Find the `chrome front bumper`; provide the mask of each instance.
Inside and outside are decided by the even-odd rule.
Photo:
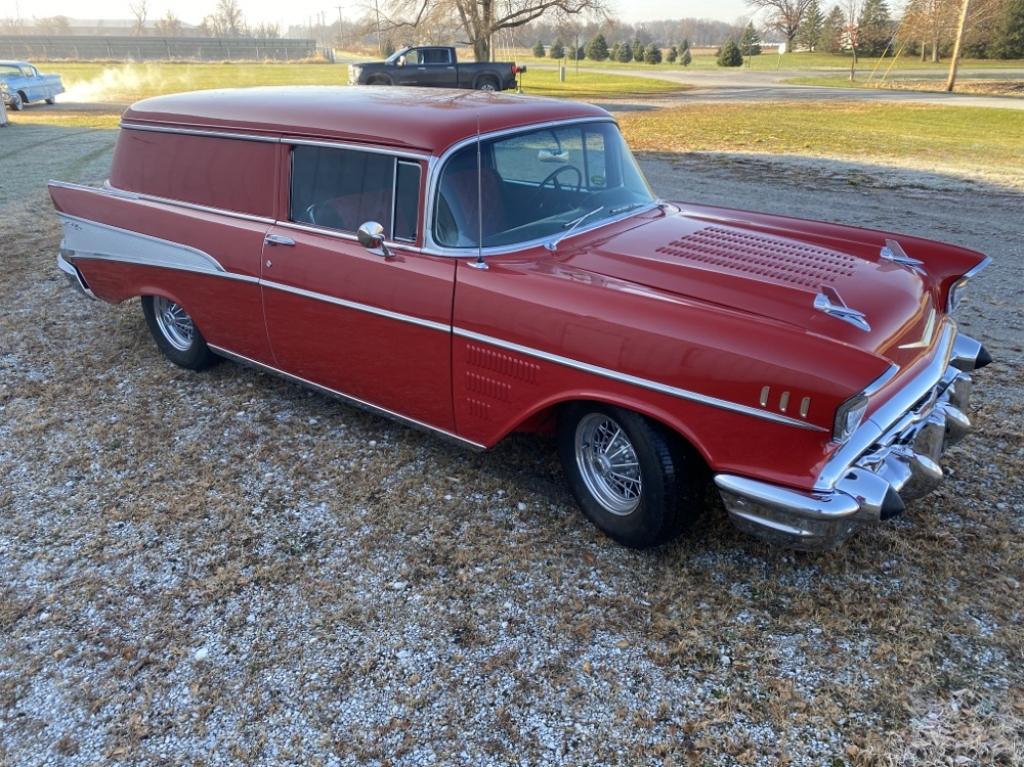
[[[946,448],[963,438],[972,428],[966,413],[972,390],[971,371],[987,364],[991,359],[980,342],[966,336],[958,336],[953,322],[946,322],[933,363],[877,410],[825,465],[812,492],[804,492],[734,475],[718,475],[714,478],[730,517],[740,529],[772,542],[803,550],[821,550],[835,547],[862,526],[898,515],[904,510],[904,502],[924,496],[937,486],[944,476],[938,461]]]
[[[96,297],[86,284],[75,266],[65,259],[63,250],[57,257],[57,267],[61,272],[69,281],[75,289],[87,297],[95,301]]]

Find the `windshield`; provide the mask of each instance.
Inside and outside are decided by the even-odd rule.
[[[457,151],[444,166],[438,187],[433,234],[438,245],[457,248],[476,248],[482,228],[483,247],[502,246],[561,236],[578,224],[582,228],[654,202],[654,197],[616,125],[610,122],[595,122],[540,129],[480,142],[480,171],[478,175],[477,143],[472,143]],[[478,199],[482,200],[484,216],[478,217]]]
[[[390,56],[386,58],[385,63],[392,64],[396,63],[399,58],[407,53],[411,48],[405,47],[397,51]]]

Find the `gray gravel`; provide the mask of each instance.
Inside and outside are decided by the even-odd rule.
[[[979,433],[950,453],[948,483],[897,521],[865,533],[837,552],[812,557],[773,549],[735,533],[716,512],[688,539],[652,552],[629,552],[599,535],[573,507],[548,440],[517,436],[487,455],[474,455],[256,372],[225,364],[199,376],[174,368],[155,352],[136,302],[113,308],[71,294],[52,268],[59,232],[40,187],[47,175],[96,181],[109,161],[110,134],[93,131],[66,141],[60,129],[20,127],[2,140],[52,141],[39,166],[5,179],[0,204],[4,270],[0,274],[0,690],[0,764],[402,764],[971,765],[1024,764],[1022,411],[1022,195],[955,178],[831,163],[747,156],[648,156],[641,158],[655,188],[666,197],[777,211],[937,236],[987,251],[997,262],[973,287],[961,324],[987,341],[997,362],[977,377]]]

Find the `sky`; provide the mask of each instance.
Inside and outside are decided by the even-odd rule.
[[[732,21],[748,12],[744,0],[612,0],[616,8],[615,16],[627,22],[682,17],[704,17]],[[362,15],[368,0],[263,0],[239,0],[248,23],[270,22],[278,23],[283,31],[291,24],[306,24],[308,19],[321,12],[328,14],[329,19],[336,19],[338,4],[346,17],[355,18]],[[0,0],[0,18],[15,17],[30,18],[63,15],[75,18],[131,18],[128,0],[7,0]],[[161,17],[170,8],[185,22],[197,23],[212,10],[216,0],[148,0],[150,18]]]

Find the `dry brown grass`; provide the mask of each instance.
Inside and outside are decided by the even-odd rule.
[[[565,490],[550,443],[518,436],[491,453],[477,456],[230,363],[198,376],[166,364],[149,340],[137,303],[112,308],[72,295],[52,265],[60,234],[38,188],[3,204],[0,233],[5,265],[0,277],[0,621],[0,762],[111,763],[456,763],[756,765],[1014,765],[1022,760],[1024,435],[1019,348],[996,347],[998,361],[977,378],[979,433],[950,454],[950,481],[901,519],[860,535],[839,551],[815,557],[774,549],[739,535],[716,514],[691,538],[652,552],[630,552],[606,540],[582,519]],[[1013,322],[1021,297],[994,285],[967,310],[967,323]],[[989,243],[1014,275],[1022,253],[1010,237]],[[958,202],[938,196],[930,204],[956,208]],[[80,166],[88,179],[103,157]]]

